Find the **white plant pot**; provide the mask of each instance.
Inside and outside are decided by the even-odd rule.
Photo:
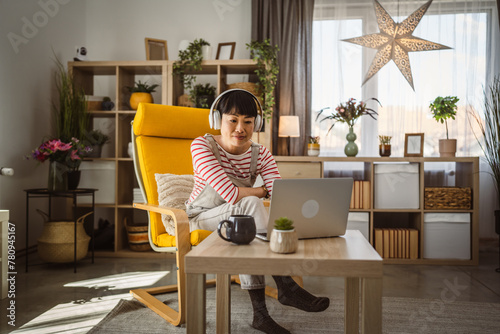
[[[270,248],[273,252],[280,253],[293,253],[297,250],[298,242],[298,238],[297,234],[295,230],[279,230],[273,229],[270,240]]]

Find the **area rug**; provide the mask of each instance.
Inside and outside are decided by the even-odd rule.
[[[400,334],[411,333],[497,333],[500,326],[500,304],[488,303],[462,302],[452,300],[399,298],[383,297],[383,332]],[[108,334],[121,333],[149,334],[154,333],[186,333],[185,326],[175,327],[135,300],[121,300],[113,310],[97,325],[88,332],[93,334],[104,333]],[[307,313],[290,307],[284,306],[274,299],[267,298],[268,311],[276,321],[293,333],[344,333],[343,300],[337,296],[333,296],[329,309],[320,313]],[[231,332],[236,333],[261,333],[250,326],[252,319],[252,310],[248,294],[237,286],[233,286],[231,290]],[[210,287],[207,291],[207,333],[215,333],[215,289]],[[170,306],[176,307],[175,293],[159,297],[163,301]]]

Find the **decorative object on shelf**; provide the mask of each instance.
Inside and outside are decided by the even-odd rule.
[[[277,56],[279,51],[278,45],[271,46],[269,38],[262,42],[254,41],[246,44],[247,49],[249,49],[251,58],[257,62],[258,68],[255,72],[258,78],[259,90],[263,96],[264,103],[263,106],[263,117],[268,120],[271,119],[275,103],[274,92],[277,82],[277,78],[279,71]]]
[[[300,137],[299,116],[287,115],[289,116],[280,116],[279,121],[279,126],[278,137],[286,137],[287,143],[287,155],[291,155],[290,148],[290,137]]]
[[[74,57],[74,61],[86,61],[87,59],[87,51],[86,47],[82,47],[84,46],[80,47],[77,47],[76,52],[76,57]]]
[[[229,42],[225,43],[219,43],[218,45],[216,57],[217,60],[224,60],[233,59],[234,57],[235,48],[236,42]]]
[[[88,132],[87,133],[85,137],[86,139],[86,144],[88,144],[92,149],[86,156],[86,157],[91,158],[100,158],[101,156],[102,149],[103,145],[109,142],[110,142],[110,137],[101,131],[97,129],[95,129]]]
[[[108,97],[104,97],[101,106],[102,106],[102,110],[109,111],[110,111],[114,108],[114,104],[110,98]]]
[[[333,120],[333,123],[327,133],[329,133],[338,121],[339,122],[346,123],[349,127],[349,133],[345,136],[348,142],[344,148],[344,152],[348,157],[352,157],[356,156],[358,152],[358,148],[354,141],[355,141],[357,137],[353,130],[354,125],[359,118],[364,115],[369,115],[372,119],[376,120],[376,115],[378,115],[376,111],[366,106],[366,102],[360,101],[358,104],[354,98],[350,98],[345,104],[342,103],[337,106],[332,114],[324,117],[320,122],[327,120]],[[331,108],[327,107],[320,110],[317,116],[316,121],[324,111]],[[368,99],[377,101],[379,105],[381,105],[377,98],[373,98]]]
[[[457,139],[449,139],[447,121],[450,118],[454,120],[456,115],[457,109],[457,103],[459,100],[459,98],[455,96],[450,96],[442,97],[438,96],[432,103],[430,103],[429,107],[433,114],[433,118],[437,121],[445,124],[446,128],[446,139],[439,139],[439,151],[441,157],[455,157],[457,144]]]
[[[146,60],[168,60],[168,54],[167,41],[165,40],[149,38],[145,38],[146,56]]]
[[[274,228],[271,233],[270,242],[270,248],[273,252],[286,254],[287,253],[293,253],[297,250],[298,244],[298,237],[293,225],[293,221],[286,217],[282,217],[274,221]]]
[[[88,127],[90,116],[88,112],[87,102],[85,92],[76,85],[72,74],[66,71],[62,63],[56,58],[57,71],[56,80],[56,86],[58,94],[58,101],[53,103],[53,109],[55,124],[55,133],[54,138],[58,138],[64,142],[68,142],[75,138],[83,138]]]
[[[37,248],[40,259],[47,262],[56,263],[72,263],[75,259],[75,221],[50,221],[47,214],[39,210],[37,210],[45,219],[43,230],[38,240]],[[90,211],[76,220],[76,261],[81,260],[87,255],[89,243],[91,238],[86,234],[83,223],[85,218],[94,212]]]
[[[500,76],[496,75],[484,91],[484,121],[478,113],[472,108],[468,109],[468,118],[477,141],[491,170],[495,183],[494,182],[497,198],[500,202],[500,113]],[[500,210],[495,210],[495,232],[500,235]],[[476,133],[472,124],[473,119],[479,128],[480,133]],[[499,263],[500,261],[500,245],[499,247]],[[495,270],[500,273],[500,267]]]
[[[206,85],[200,84],[196,84],[191,91],[190,96],[191,101],[195,102],[195,108],[209,108],[212,104],[214,102],[215,98],[216,87],[215,87],[209,83],[204,84]]]
[[[179,78],[184,88],[185,92],[191,91],[196,80],[195,76],[191,74],[187,74],[188,71],[202,71],[201,63],[203,59],[202,47],[211,45],[203,39],[196,39],[192,42],[190,42],[186,49],[180,49],[178,55],[179,59],[173,63],[173,75]]]
[[[392,136],[387,136],[379,135],[379,153],[381,157],[389,157],[391,154],[391,146],[390,142],[392,138]]]
[[[404,157],[423,157],[424,139],[424,133],[407,133],[409,134],[405,134]]]
[[[128,219],[126,216],[124,219],[124,224],[126,227],[128,239],[129,246],[132,251],[148,251],[152,250],[152,249],[149,243],[148,230],[148,222],[140,223],[129,223]]]
[[[129,101],[130,106],[133,110],[137,110],[139,103],[143,102],[144,103],[153,103],[154,101],[151,93],[156,91],[155,90],[157,86],[158,88],[158,84],[148,85],[146,81],[143,84],[140,80],[134,84],[136,85],[132,87],[127,87],[132,94]]]
[[[343,41],[378,50],[375,56],[362,84],[363,85],[392,59],[414,91],[413,80],[408,52],[450,49],[450,47],[419,38],[412,35],[417,26],[431,4],[432,0],[429,1],[414,12],[401,23],[395,23],[392,18],[377,0],[374,1],[375,12],[380,32],[378,33],[342,40]]]
[[[320,146],[319,142],[320,138],[319,136],[309,136],[308,149],[308,155],[311,156],[319,156],[320,152]]]
[[[48,186],[48,191],[67,190],[68,188],[67,171],[77,171],[81,163],[83,157],[87,155],[91,150],[91,147],[85,145],[74,137],[69,143],[65,143],[58,139],[48,140],[41,144],[39,147],[32,151],[31,156],[26,157],[36,160],[40,163],[42,163],[48,159],[51,163],[49,167]]]

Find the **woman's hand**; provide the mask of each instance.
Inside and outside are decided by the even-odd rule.
[[[262,198],[266,196],[267,192],[264,188],[260,187],[238,187],[238,191],[239,193],[237,198],[235,202],[239,202],[242,198],[250,196],[255,196],[259,198]]]

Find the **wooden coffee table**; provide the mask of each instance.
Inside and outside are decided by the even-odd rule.
[[[382,287],[383,265],[382,259],[360,232],[349,230],[343,237],[300,240],[297,252],[292,254],[278,254],[271,251],[267,242],[256,239],[248,245],[235,245],[223,240],[213,233],[185,256],[185,266],[187,290],[187,333],[206,333],[206,304],[205,281],[206,274],[216,274],[217,285],[216,296],[216,321],[217,333],[230,333],[230,294],[231,274],[280,275],[345,277],[345,333],[359,333],[359,300],[361,296],[361,333],[382,333]]]

